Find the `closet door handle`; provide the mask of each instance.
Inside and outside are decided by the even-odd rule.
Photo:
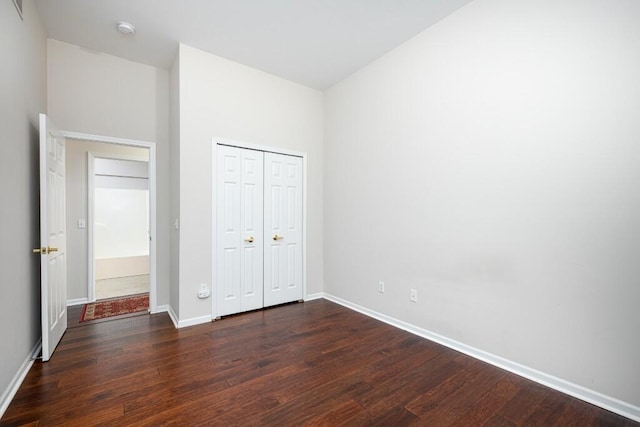
[[[254,237],[252,236],[248,237],[250,238],[245,239],[244,238],[245,242],[249,243],[253,243],[254,241]]]
[[[284,236],[280,236],[276,234],[273,236],[273,240],[275,241],[280,240],[284,238]]]

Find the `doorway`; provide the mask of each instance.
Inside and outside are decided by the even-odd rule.
[[[130,296],[149,292],[149,205],[148,160],[135,159],[131,156],[98,155],[89,151],[88,171],[89,185],[89,217],[88,226],[93,228],[93,251],[93,259],[88,261],[94,265],[95,279],[93,283],[95,299],[100,300]],[[139,148],[140,158],[148,157],[148,150]]]
[[[156,211],[155,144],[150,142],[68,132],[64,132],[68,145],[69,165],[76,163],[69,175],[68,195],[74,194],[76,199],[67,201],[67,224],[70,229],[69,239],[74,245],[76,252],[74,259],[78,263],[69,270],[70,305],[145,294],[148,302],[146,310],[153,312],[157,309],[156,294],[156,245],[155,241]]]

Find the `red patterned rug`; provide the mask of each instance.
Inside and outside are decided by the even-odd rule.
[[[133,313],[148,311],[149,307],[149,294],[146,293],[124,298],[117,298],[85,304],[80,318],[80,322],[105,318],[107,317],[118,316]]]

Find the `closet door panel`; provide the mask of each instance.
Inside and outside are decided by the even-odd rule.
[[[248,150],[242,150],[242,198],[240,215],[242,228],[241,284],[241,311],[248,311],[263,307],[263,252],[264,248],[263,239],[263,152]]]
[[[265,153],[265,175],[264,184],[265,190],[264,243],[265,247],[264,258],[264,306],[270,306],[302,299],[302,231],[302,159],[298,157],[271,153]]]
[[[217,222],[216,226],[217,240],[216,254],[217,306],[217,315],[222,316],[260,308],[263,306],[263,185],[263,152],[219,145],[217,160],[217,191],[216,202]]]
[[[241,152],[238,148],[220,146],[218,150],[217,162],[215,166],[217,171],[216,202],[217,222],[216,226],[217,242],[216,253],[217,305],[219,316],[240,312],[241,308],[240,268],[241,244],[240,213],[241,179]]]

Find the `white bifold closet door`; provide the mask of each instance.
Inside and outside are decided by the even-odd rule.
[[[302,299],[302,159],[298,157],[219,145],[217,158],[216,209],[217,215],[216,272],[218,317]]]

